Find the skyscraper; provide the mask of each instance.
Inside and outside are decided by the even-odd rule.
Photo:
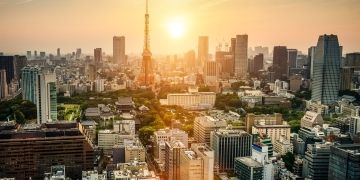
[[[6,70],[4,69],[0,69],[0,99],[2,99],[8,96],[8,85],[6,79]]]
[[[150,50],[149,23],[148,3],[148,1],[146,1],[146,5],[145,24],[145,29],[144,46],[142,56],[143,56],[142,63],[141,71],[138,78],[138,83],[141,85],[145,86],[149,86],[153,84],[154,83],[153,66],[152,58],[152,54]]]
[[[235,53],[235,70],[234,72],[236,77],[245,78],[246,74],[247,76],[248,68],[248,53],[247,55],[248,47],[248,35],[238,35],[236,36]]]
[[[252,135],[251,135],[246,132],[242,130],[220,129],[211,132],[211,146],[215,153],[215,164],[219,169],[220,171],[224,171],[233,170],[234,166],[235,157],[241,157],[250,156],[251,154]]]
[[[286,80],[287,78],[286,79],[288,72],[288,56],[287,47],[285,46],[276,46],[274,47],[273,56],[273,69],[275,81],[277,79],[282,80]]]
[[[57,48],[57,57],[60,57],[61,56],[60,49],[61,48]]]
[[[37,104],[37,106],[40,111],[40,119],[38,116],[38,123],[43,123],[48,122],[57,121],[57,104],[56,83],[56,78],[55,74],[41,74],[40,77],[40,96],[37,98],[41,99],[39,100],[40,104]]]
[[[298,53],[297,49],[287,49],[288,58],[287,58],[288,60],[288,64],[287,75],[289,78],[290,74],[290,70],[294,68],[296,68],[297,62],[297,57]]]
[[[312,100],[321,102],[322,104],[329,105],[337,101],[338,93],[340,86],[339,78],[340,76],[340,64],[342,51],[339,45],[338,39],[336,35],[323,35],[319,37],[319,38],[315,52],[314,57],[313,68],[312,89]]]
[[[186,64],[185,68],[188,73],[197,73],[196,64],[196,57],[195,52],[196,51],[192,50],[184,54],[184,60],[186,63]]]
[[[180,169],[180,163],[181,151],[187,147],[187,144],[186,146],[180,141],[169,141],[171,142],[166,142],[165,149],[165,170],[166,176],[168,180],[179,180],[183,178],[181,178]]]
[[[309,76],[311,80],[313,77],[313,70],[314,64],[313,66],[314,60],[315,51],[316,47],[314,46],[310,46],[312,47],[308,48],[308,65],[310,70],[309,72]]]
[[[101,48],[98,48],[94,49],[94,62],[96,66],[98,66],[102,60],[102,49]]]
[[[209,40],[208,36],[199,36],[198,43],[198,57],[196,65],[197,65],[198,70],[201,70],[204,65],[207,60],[208,62],[209,50]]]
[[[37,123],[39,124],[53,121],[57,121],[57,106],[56,83],[56,79],[55,74],[42,74],[40,69],[36,67],[30,67],[28,66],[23,68],[22,73],[22,79],[21,83],[23,99],[30,101],[36,105],[37,109]]]
[[[0,56],[0,69],[5,69],[6,71],[6,78],[7,84],[11,84],[10,83],[15,77],[15,63],[14,56]]]
[[[27,58],[28,57],[24,56],[15,55],[14,58],[14,77],[16,80],[20,80],[21,78],[21,72],[22,68],[24,68],[27,64]]]
[[[254,66],[253,64],[253,70],[255,74],[257,74],[260,72],[258,71],[264,68],[264,55],[261,53],[257,55],[255,55],[253,62]]]
[[[127,64],[126,60],[125,49],[125,37],[123,36],[114,36],[113,39],[113,59],[114,63],[118,64],[125,65]]]

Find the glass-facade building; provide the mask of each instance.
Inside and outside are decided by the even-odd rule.
[[[39,124],[51,121],[57,121],[57,105],[56,82],[56,78],[55,74],[43,74],[40,68],[27,66],[22,69],[22,78],[21,82],[22,92],[23,99],[30,101],[36,105],[37,109],[37,123]]]
[[[337,101],[338,96],[338,92],[340,88],[340,70],[342,51],[338,41],[338,37],[335,35],[323,35],[319,37],[317,45],[315,49],[313,66],[312,89],[312,100],[319,101],[323,104],[330,105]]]
[[[236,157],[240,157],[251,156],[252,142],[252,137],[253,136],[242,130],[222,129],[218,129],[218,130],[211,132],[211,136],[210,141],[211,146],[214,150],[215,154],[215,167],[219,169],[219,171],[226,171],[233,170],[234,166],[234,161]]]
[[[345,145],[341,145],[335,146],[330,147],[331,152],[330,156],[329,167],[328,179],[330,180],[345,179],[360,179],[360,144],[349,144]]]

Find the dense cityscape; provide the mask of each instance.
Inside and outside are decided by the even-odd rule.
[[[238,179],[243,180],[319,180],[360,179],[360,51],[344,53],[347,45],[341,42],[341,34],[319,34],[315,44],[309,45],[307,53],[286,45],[249,47],[250,34],[234,34],[232,38],[218,43],[214,53],[209,46],[209,36],[201,35],[194,41],[198,49],[171,55],[152,55],[151,46],[157,42],[151,41],[151,1],[144,2],[144,22],[136,22],[144,27],[143,42],[137,42],[141,54],[127,54],[128,37],[121,35],[112,36],[112,54],[105,53],[101,47],[93,49],[93,54],[84,53],[81,47],[69,53],[57,47],[55,54],[30,48],[27,52],[15,54],[0,51],[0,179],[38,179],[59,180],[72,179],[95,180],[214,180]],[[179,36],[183,33],[181,25],[176,23],[170,27],[172,36]]]

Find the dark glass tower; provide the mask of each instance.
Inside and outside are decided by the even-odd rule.
[[[341,53],[342,55],[341,48],[339,45],[338,38],[336,35],[323,35],[319,37],[319,38],[315,52],[314,57],[313,67],[312,88],[312,100],[319,101],[323,104],[329,105],[337,101],[338,96],[338,92],[340,88],[340,73]]]

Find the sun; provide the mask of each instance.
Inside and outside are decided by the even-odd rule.
[[[177,17],[170,20],[167,24],[167,30],[169,34],[172,38],[177,39],[183,37],[185,33],[186,27],[184,20],[181,18]]]

